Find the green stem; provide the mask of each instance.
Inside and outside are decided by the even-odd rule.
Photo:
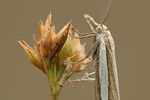
[[[52,69],[48,70],[49,74],[49,76],[50,80],[49,78],[50,82],[49,80],[50,83],[48,84],[52,85],[50,87],[51,96],[51,100],[58,100],[60,92],[59,91],[59,86],[58,81],[55,80],[58,80],[54,78],[56,78],[55,75],[54,71]]]
[[[51,94],[51,100],[58,100],[59,95],[56,93],[55,94]]]
[[[51,90],[50,88],[51,92],[51,100],[58,100],[60,92],[58,88],[60,86],[58,85],[52,84],[51,88],[50,86]]]

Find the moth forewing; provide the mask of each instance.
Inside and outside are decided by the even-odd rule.
[[[98,53],[99,49],[98,51],[100,44],[100,42],[97,42],[94,49],[93,48],[94,51],[92,56],[92,60],[93,60],[97,59],[98,55]]]
[[[97,100],[101,100],[101,91],[100,80],[99,76],[100,77],[99,71],[100,69],[99,68],[100,64],[99,59],[100,61],[100,58],[98,54],[100,53],[100,47],[99,49],[100,45],[100,41],[97,47],[96,47],[93,53],[93,57],[91,58],[96,58],[95,66],[96,72],[96,74],[95,79],[96,77],[95,82],[95,99]],[[94,39],[94,43],[96,40],[96,36]],[[97,55],[96,56],[96,54],[97,54]]]
[[[109,88],[108,86],[109,90],[109,99],[107,100],[120,100],[119,87],[118,79],[117,70],[116,64],[115,51],[115,47],[113,39],[110,32],[109,31],[105,31],[104,36],[105,34],[104,39],[106,47],[106,54],[107,60],[108,74]]]
[[[105,42],[102,37],[99,50],[99,63],[100,61],[99,68],[99,73],[100,83],[101,91],[100,89],[101,95],[101,99],[104,100],[109,100],[108,97],[109,93],[107,92],[109,92],[108,87],[109,82],[108,79],[108,70],[107,66],[108,68],[107,64],[107,60],[106,53],[107,55],[106,49]]]

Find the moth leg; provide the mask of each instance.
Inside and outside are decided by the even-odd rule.
[[[72,27],[71,29],[78,34],[82,36],[91,35],[95,33],[91,32],[93,33],[82,33],[82,34],[78,32],[78,30]]]
[[[70,33],[69,33],[73,38],[77,38],[80,39],[84,38],[95,37],[95,35],[94,34],[90,35],[87,35],[78,37],[74,36]]]
[[[79,63],[84,60],[88,58],[92,61],[91,57],[90,59],[89,56],[90,54],[96,45],[96,44],[101,42],[100,39],[101,38],[97,39],[96,41],[92,46],[85,58],[82,59],[78,61],[74,62],[67,62],[69,63]],[[68,61],[64,61],[66,62]]]

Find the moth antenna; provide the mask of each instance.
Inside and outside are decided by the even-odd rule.
[[[113,3],[114,0],[110,0],[109,5],[107,6],[109,6],[106,11],[106,15],[105,15],[103,20],[102,20],[101,24],[105,24],[104,23],[108,17],[111,11],[111,10]]]

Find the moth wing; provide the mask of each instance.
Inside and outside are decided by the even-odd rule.
[[[100,62],[99,67],[99,71],[100,85],[101,89],[100,93],[101,91],[101,96],[102,100],[110,100],[108,98],[109,94],[108,90],[109,91],[108,85],[109,85],[108,75],[108,71],[107,58],[106,53],[107,55],[105,43],[103,39],[104,38],[102,38],[99,51],[100,52],[99,55],[99,62]]]
[[[119,89],[118,77],[116,64],[115,51],[115,47],[113,39],[109,31],[106,31],[105,43],[106,47],[106,50],[107,54],[106,52],[107,60],[108,72],[109,86],[109,100],[120,100]]]
[[[93,60],[97,59],[99,46],[100,46],[100,42],[97,42],[95,46],[94,51],[92,56],[92,60]]]

